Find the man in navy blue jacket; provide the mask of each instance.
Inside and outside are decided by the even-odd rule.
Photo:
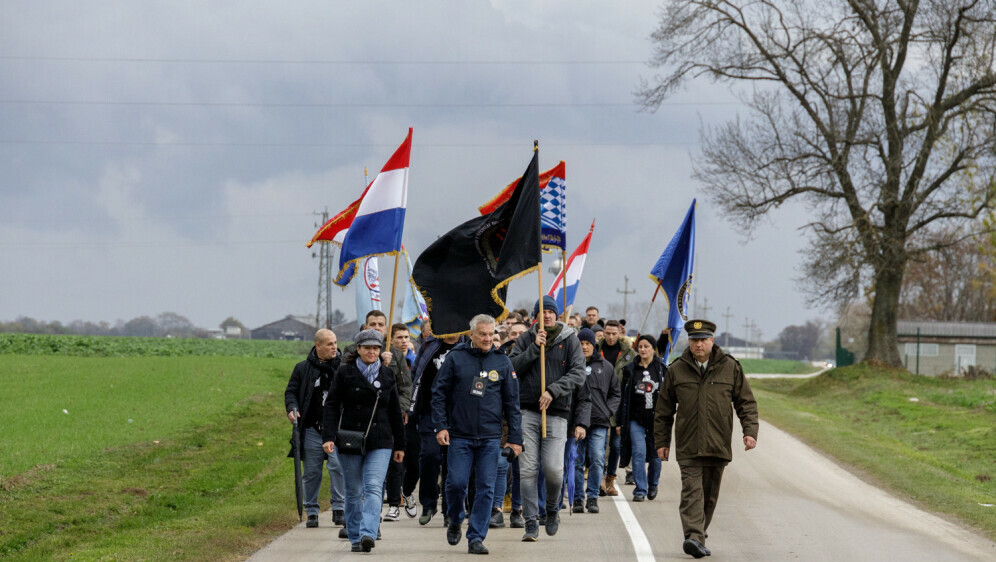
[[[470,323],[471,342],[458,344],[448,355],[432,384],[432,419],[439,445],[449,445],[446,490],[449,523],[446,540],[453,546],[461,540],[461,524],[465,516],[464,505],[472,467],[475,473],[476,488],[467,531],[468,552],[475,554],[488,554],[483,544],[489,527],[502,428],[503,417],[509,428],[508,445],[516,457],[522,450],[521,415],[519,409],[519,387],[511,361],[493,345],[495,318],[482,314],[474,317]]]

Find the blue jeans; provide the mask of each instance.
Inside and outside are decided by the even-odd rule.
[[[575,492],[573,500],[580,500],[584,498],[598,498],[603,470],[605,463],[605,445],[609,427],[594,427],[588,431],[585,439],[578,441],[578,454],[575,467]],[[589,470],[587,480],[587,485],[585,489],[584,470],[586,458],[589,465]]]
[[[648,430],[636,421],[631,421],[629,426],[632,455],[631,466],[635,483],[634,496],[646,496],[648,492],[648,486],[658,486],[662,462],[654,453],[649,459],[646,444]],[[647,468],[649,462],[649,475]]]
[[[380,520],[384,481],[392,453],[391,449],[377,449],[368,451],[364,455],[340,454],[339,459],[343,469],[345,478],[345,517],[348,536],[351,544],[358,544],[363,536],[376,538]]]
[[[446,459],[448,447],[440,446],[436,439],[436,433],[428,432],[420,432],[421,448],[419,458],[419,470],[420,474],[418,502],[424,509],[436,510],[440,492],[438,481],[442,478],[442,484],[445,488],[447,477]],[[442,494],[442,512],[445,513],[447,508],[446,494]]]
[[[303,461],[304,500],[303,505],[307,515],[318,515],[320,511],[318,500],[322,477],[322,471],[325,454],[322,448],[323,439],[320,432],[314,427],[305,428],[303,447],[305,455]],[[344,510],[344,481],[343,472],[336,452],[328,455],[327,466],[330,483],[330,501],[332,510]]]
[[[609,452],[605,472],[605,474],[612,476],[616,476],[619,461],[621,452],[621,435],[617,434],[614,428],[611,428],[609,440]]]
[[[450,525],[459,526],[465,517],[464,504],[466,498],[472,468],[475,474],[475,492],[466,535],[469,543],[478,540],[483,541],[487,535],[494,496],[494,490],[499,452],[500,440],[496,438],[488,439],[470,439],[451,437],[448,454],[448,468],[446,486],[446,492]]]
[[[547,415],[547,437],[541,438],[541,417],[539,413],[531,410],[522,410],[523,453],[519,457],[521,479],[520,484],[523,506],[523,513],[525,521],[535,521],[539,512],[538,478],[542,464],[544,478],[546,513],[557,513],[561,506],[561,495],[564,466],[563,458],[567,432],[567,419],[555,416]]]
[[[502,509],[504,504],[504,497],[509,490],[508,475],[510,469],[517,469],[516,461],[509,462],[505,457],[499,454],[497,462],[497,467],[494,494],[494,508]],[[514,476],[511,491],[511,497],[512,509],[516,510],[521,509],[521,498],[518,492],[518,487],[514,481]]]

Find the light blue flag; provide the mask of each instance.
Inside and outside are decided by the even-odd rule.
[[[365,320],[367,314],[372,310],[382,310],[381,303],[381,288],[379,278],[377,257],[370,257],[359,262],[360,268],[357,278],[358,282],[354,284],[356,301],[357,323],[362,324]]]
[[[656,282],[667,300],[669,309],[667,326],[671,329],[666,351],[662,356],[666,361],[670,354],[673,345],[677,340],[687,318],[687,306],[693,275],[693,265],[695,241],[695,212],[696,202],[694,199],[680,227],[663,252],[650,273],[650,277]]]
[[[408,269],[408,277],[407,286],[403,303],[402,320],[409,328],[410,334],[413,340],[421,335],[423,322],[429,318],[427,305],[422,295],[411,282],[411,275],[412,265],[408,254],[402,245],[402,252],[405,258]]]

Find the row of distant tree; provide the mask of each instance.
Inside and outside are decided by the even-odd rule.
[[[164,337],[192,337],[207,338],[211,335],[207,329],[197,327],[187,318],[179,314],[171,312],[164,312],[155,317],[141,316],[127,321],[119,320],[113,324],[106,322],[94,322],[78,320],[65,324],[58,321],[47,322],[23,316],[9,322],[0,322],[0,332],[8,332],[42,334],[63,334],[109,336]],[[223,331],[229,325],[243,327],[239,321],[230,317],[220,324]]]

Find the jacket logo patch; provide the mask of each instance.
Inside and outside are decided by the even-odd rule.
[[[494,370],[493,370],[488,373],[488,377],[490,381],[494,382],[498,381],[500,377],[498,372]]]

